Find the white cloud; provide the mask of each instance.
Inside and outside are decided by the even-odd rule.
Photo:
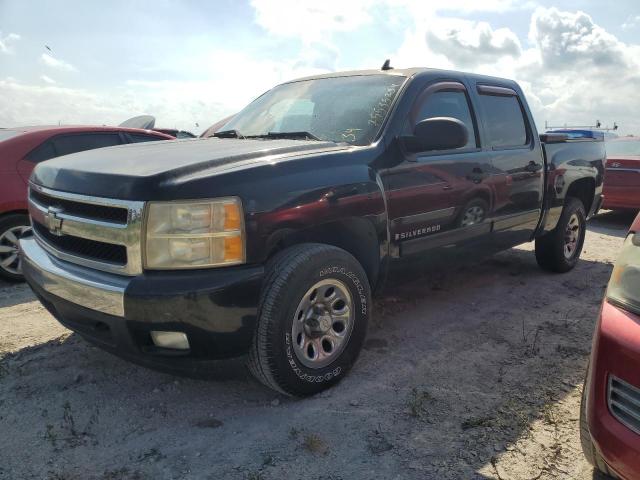
[[[190,59],[203,68],[200,72],[204,80],[169,81],[165,80],[130,79],[111,89],[95,93],[84,89],[66,88],[54,85],[24,84],[10,77],[0,81],[0,126],[12,126],[34,124],[101,124],[117,125],[126,119],[139,114],[151,114],[157,118],[156,125],[186,129],[198,133],[219,120],[238,111],[260,94],[277,84],[289,79],[327,71],[299,59],[277,62],[252,58],[240,53],[229,51],[212,51],[207,56]],[[216,69],[219,64],[225,65],[224,71]],[[196,121],[201,126],[195,127]]]
[[[40,58],[40,62],[46,66],[57,70],[69,72],[74,72],[78,70],[71,64],[62,60],[56,58],[52,55],[45,53],[43,53]]]
[[[40,78],[46,83],[51,85],[56,83],[56,81],[46,75],[41,75]]]
[[[251,5],[255,10],[256,22],[272,34],[299,38],[306,42],[323,40],[327,34],[334,32],[351,31],[371,21],[368,10],[375,4],[375,0],[324,0],[320,2],[306,2],[299,0],[251,0]]]
[[[539,104],[534,108],[541,124],[541,117],[555,124],[593,124],[597,118],[610,125],[617,121],[624,133],[640,133],[640,120],[637,115],[640,104],[637,94],[640,83],[640,65],[639,60],[640,46],[625,44],[594,22],[590,16],[582,12],[564,12],[553,8],[546,10],[537,10],[532,17],[529,37],[535,46],[535,55],[530,62],[521,64],[517,71],[517,76],[528,79],[532,91],[537,93]]]
[[[546,9],[538,8],[532,13],[527,48],[523,47],[515,32],[504,28],[495,30],[487,23],[450,18],[427,12],[430,18],[418,19],[413,27],[407,30],[403,43],[391,57],[395,67],[424,66],[438,68],[468,70],[478,73],[515,79],[522,85],[540,129],[544,128],[545,120],[558,124],[588,124],[600,119],[606,124],[618,123],[623,132],[640,134],[640,118],[636,115],[640,107],[640,98],[637,94],[640,83],[640,45],[626,44],[594,22],[590,16],[582,12],[565,12],[554,8]]]
[[[451,61],[454,65],[467,68],[496,61],[505,56],[517,58],[521,55],[521,47],[519,39],[511,30],[504,28],[494,30],[487,22],[474,22],[456,19],[442,19],[426,32],[426,44],[434,53],[443,55]]]
[[[255,22],[273,35],[298,38],[307,43],[327,40],[332,33],[353,31],[363,26],[375,22],[384,22],[395,23],[400,18],[409,18],[419,21],[426,18],[432,18],[436,13],[444,11],[467,13],[482,11],[504,11],[515,8],[530,8],[530,2],[522,0],[486,0],[482,2],[475,0],[324,0],[320,3],[301,0],[251,0],[251,4],[255,11]]]
[[[157,124],[194,130],[195,121],[203,128],[238,109],[270,87],[288,79],[334,70],[340,55],[348,56],[349,46],[338,43],[339,33],[351,32],[349,36],[358,42],[384,21],[387,28],[404,33],[402,44],[379,54],[380,58],[390,57],[394,67],[424,66],[465,70],[515,79],[522,85],[540,129],[546,120],[556,123],[590,123],[598,119],[606,123],[618,122],[623,132],[640,133],[640,100],[636,92],[640,86],[640,45],[625,43],[581,12],[566,12],[554,8],[533,10],[530,3],[514,0],[465,1],[461,0],[357,0],[340,2],[333,0],[312,4],[298,0],[252,0],[257,22],[271,35],[302,46],[298,56],[284,55],[279,60],[270,60],[231,48],[197,54],[192,52],[173,59],[169,65],[145,65],[119,83],[97,93],[87,89],[68,89],[47,81],[53,79],[43,74],[35,84],[26,84],[7,78],[0,82],[0,124],[9,125],[46,122],[116,124],[134,115],[148,113],[157,116]],[[485,11],[502,11],[523,8],[532,10],[528,37],[519,36],[510,28],[497,28],[493,23],[459,18],[462,13]],[[74,66],[45,53],[39,62],[59,72],[76,70]],[[340,61],[347,68],[368,68],[370,59],[347,58]],[[163,78],[186,78],[182,82]]]
[[[0,30],[0,53],[5,54],[13,54],[14,52],[13,45],[21,38],[20,35],[14,33],[10,33],[4,36]]]
[[[559,11],[555,8],[536,10],[532,18],[529,38],[539,46],[543,64],[547,67],[555,69],[574,68],[578,65],[595,65],[603,67],[611,67],[625,63],[625,45],[614,36],[595,24],[589,15],[579,11],[575,13]]]
[[[640,26],[640,15],[633,15],[628,17],[626,21],[621,25],[622,29],[626,30],[635,28],[639,26]]]

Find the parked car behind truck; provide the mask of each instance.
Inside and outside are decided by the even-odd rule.
[[[145,130],[93,126],[41,126],[0,129],[0,198],[0,278],[12,281],[22,280],[21,267],[18,255],[18,239],[29,227],[29,219],[27,213],[27,185],[30,174],[36,164],[54,157],[103,147],[147,141],[173,139],[173,137]]]
[[[614,210],[640,210],[640,137],[621,137],[606,142],[607,155],[606,172],[604,187],[604,201],[603,208]]]
[[[433,268],[450,268],[469,254],[475,258],[535,239],[537,260],[543,268],[561,273],[572,269],[578,260],[584,239],[586,219],[598,209],[601,200],[604,142],[568,139],[566,135],[544,135],[541,142],[520,86],[511,80],[430,69],[385,70],[326,74],[289,82],[270,90],[242,110],[211,139],[111,149],[68,156],[39,165],[30,179],[30,204],[35,237],[21,240],[26,279],[48,310],[66,326],[109,351],[143,364],[190,372],[205,368],[202,360],[247,354],[253,374],[271,388],[290,395],[311,395],[340,381],[358,358],[372,311],[371,292],[383,286],[388,271],[404,259],[430,258]]]
[[[594,334],[592,353],[582,396],[580,419],[582,448],[587,459],[601,472],[626,480],[637,479],[640,471],[640,214],[631,227],[613,271]]]

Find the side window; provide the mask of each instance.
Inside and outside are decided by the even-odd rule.
[[[484,113],[490,143],[492,147],[514,147],[527,145],[529,142],[529,138],[523,112],[519,101],[516,96],[501,96],[481,94],[480,99],[481,106]]]
[[[130,138],[132,143],[148,142],[166,140],[165,138],[161,138],[154,136],[150,135],[138,134],[127,134]]]
[[[51,141],[48,140],[32,151],[26,156],[26,160],[31,161],[29,162],[38,163],[58,156]]]
[[[122,143],[118,133],[96,133],[94,134],[88,134],[66,135],[60,136],[53,139],[56,151],[60,156],[88,150],[118,145]]]
[[[475,129],[467,95],[463,90],[440,90],[429,95],[420,106],[415,117],[415,124],[426,119],[436,117],[451,117],[461,121],[466,125],[469,135],[468,143],[462,148],[473,148],[477,147]]]

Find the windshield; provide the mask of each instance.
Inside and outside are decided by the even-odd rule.
[[[311,138],[336,142],[347,142],[354,145],[368,145],[374,140],[406,76],[382,75],[373,75],[326,78],[288,83],[275,87],[251,103],[220,129],[219,132],[233,130],[245,137],[292,132],[296,133],[307,132]]]
[[[19,135],[24,132],[12,130],[4,130],[0,129],[0,142]]]
[[[607,142],[606,146],[606,150],[607,156],[636,156],[640,155],[640,140],[619,140]]]

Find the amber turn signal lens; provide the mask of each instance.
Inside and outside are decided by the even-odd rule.
[[[240,236],[235,236],[231,237],[226,237],[224,240],[224,262],[243,261],[243,247],[242,240]]]
[[[224,230],[228,231],[241,229],[241,219],[239,207],[236,203],[231,204],[224,204],[225,215]]]

